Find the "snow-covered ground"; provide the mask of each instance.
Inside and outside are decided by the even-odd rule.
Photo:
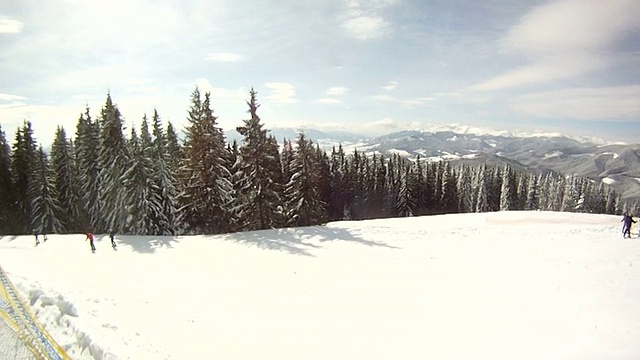
[[[633,239],[622,239],[619,216],[539,212],[501,212],[330,223],[325,226],[211,236],[164,237],[118,237],[118,251],[111,250],[107,236],[98,236],[96,254],[91,253],[83,235],[50,236],[48,241],[35,247],[33,236],[0,238],[0,263],[52,336],[76,359],[522,359],[639,359],[640,355],[640,244],[635,228]]]

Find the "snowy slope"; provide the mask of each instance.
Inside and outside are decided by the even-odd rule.
[[[33,236],[0,238],[0,263],[25,298],[29,298],[39,319],[74,359],[424,359],[428,358],[447,359],[635,359],[640,357],[640,238],[622,239],[618,216],[536,212],[502,212],[331,223],[326,226],[212,236],[168,237],[119,237],[119,251],[112,251],[107,237],[98,236],[96,254],[91,254],[83,235],[49,236],[49,241],[35,248]]]

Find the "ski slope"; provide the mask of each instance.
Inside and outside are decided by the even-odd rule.
[[[83,235],[49,235],[49,240],[36,247],[33,236],[0,237],[0,264],[50,333],[73,359],[525,359],[640,359],[640,241],[636,227],[632,239],[622,239],[620,216],[542,212],[501,212],[482,214],[464,214],[333,223],[323,226],[210,236],[161,237],[117,236],[118,250],[112,250],[107,235],[96,236],[97,253],[92,254]]]

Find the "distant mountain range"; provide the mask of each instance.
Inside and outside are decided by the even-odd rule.
[[[484,132],[472,133],[473,129],[466,128],[461,130],[409,131],[402,131],[372,138],[350,133],[321,131],[310,129],[304,130],[306,136],[325,149],[329,150],[340,143],[348,154],[356,150],[366,153],[378,153],[387,155],[396,153],[413,160],[419,157],[431,161],[449,160],[453,163],[463,163],[471,165],[484,163],[496,165],[508,164],[517,169],[534,172],[544,172],[553,171],[568,175],[572,174],[589,178],[598,183],[603,182],[612,186],[626,199],[640,198],[640,144],[608,144],[603,140],[552,134],[514,134],[503,132]],[[281,144],[285,138],[294,142],[297,137],[298,129],[270,129],[270,134],[276,137]],[[234,131],[226,134],[228,141],[242,138]]]

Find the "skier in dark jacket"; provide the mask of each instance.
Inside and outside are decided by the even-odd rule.
[[[635,219],[634,221],[633,219],[633,215],[628,213],[629,212],[625,212],[623,215],[623,219],[620,221],[623,222],[623,228],[622,230],[623,234],[623,238],[627,237],[631,238],[631,227],[632,223],[636,223]]]
[[[113,229],[109,229],[109,235],[111,242],[112,246],[115,250],[116,247],[115,238],[115,231]]]

